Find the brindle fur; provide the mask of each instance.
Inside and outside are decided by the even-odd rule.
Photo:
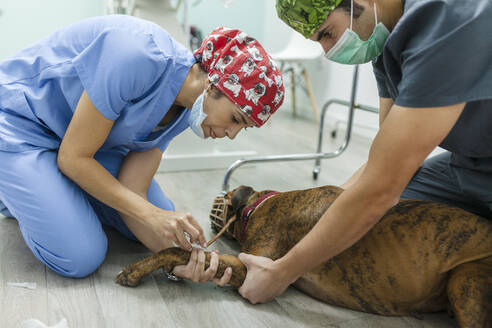
[[[360,311],[384,315],[410,315],[417,316],[421,313],[441,311],[447,308],[453,313],[461,327],[492,327],[492,222],[460,209],[446,205],[427,201],[402,200],[387,213],[361,240],[345,251],[304,275],[294,283],[295,287],[314,297],[331,304]],[[236,220],[233,228],[234,236],[242,245],[241,252],[277,259],[283,256],[305,235],[309,232],[329,206],[343,190],[332,185],[313,189],[285,192],[267,200],[252,213],[243,239],[241,235],[241,220]],[[161,267],[170,272],[174,266],[187,263],[190,253],[178,248],[170,248],[127,267],[115,278],[118,283],[128,286],[138,286],[142,277]],[[253,204],[257,199],[270,191],[255,192],[252,188],[243,186],[227,194],[232,201],[231,216],[240,214],[245,205]],[[246,277],[246,268],[237,258],[229,255],[221,255],[217,277],[221,277],[226,267],[230,266],[234,269],[230,285],[239,287]],[[207,252],[206,267],[211,257]]]

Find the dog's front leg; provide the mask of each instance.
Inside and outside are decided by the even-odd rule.
[[[186,265],[190,258],[190,252],[177,247],[173,247],[161,251],[140,261],[134,263],[124,268],[116,277],[116,282],[121,285],[133,287],[139,285],[142,278],[154,271],[162,267],[164,271],[170,272],[178,265]],[[227,267],[232,267],[232,275],[229,284],[235,287],[240,287],[244,281],[247,270],[243,263],[236,257],[229,255],[219,255],[219,263],[216,274],[216,278],[221,278]],[[206,269],[210,264],[211,257],[210,252],[205,252],[206,257],[205,264]]]

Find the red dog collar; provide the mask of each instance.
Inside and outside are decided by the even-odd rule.
[[[280,193],[275,191],[266,194],[259,198],[253,205],[245,207],[242,214],[242,224],[241,239],[245,238],[244,237],[244,234],[246,230],[247,225],[249,221],[249,218],[256,208],[260,206],[263,202]]]

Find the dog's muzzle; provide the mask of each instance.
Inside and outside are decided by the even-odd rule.
[[[236,215],[232,215],[228,221],[229,208],[231,205],[230,200],[222,196],[218,196],[214,200],[210,214],[211,226],[214,231],[218,232],[216,236],[206,244],[208,246],[212,243],[219,237],[223,234],[229,238],[234,238],[234,227],[230,225],[236,220]]]

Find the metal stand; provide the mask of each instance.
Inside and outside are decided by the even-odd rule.
[[[241,159],[233,163],[228,169],[223,180],[222,193],[226,194],[229,190],[229,181],[234,171],[244,164],[264,162],[298,161],[303,160],[316,160],[314,169],[313,170],[313,179],[317,179],[320,172],[320,163],[321,159],[335,158],[343,153],[349,145],[352,130],[354,113],[356,109],[377,113],[379,112],[378,109],[370,106],[356,104],[355,99],[357,90],[358,74],[359,67],[357,65],[354,70],[353,77],[351,95],[349,102],[338,99],[330,99],[323,105],[321,116],[317,149],[317,153],[277,155],[271,155]],[[347,127],[344,141],[338,149],[332,152],[326,153],[321,152],[324,127],[324,121],[326,112],[331,104],[337,104],[347,106],[349,107]]]

